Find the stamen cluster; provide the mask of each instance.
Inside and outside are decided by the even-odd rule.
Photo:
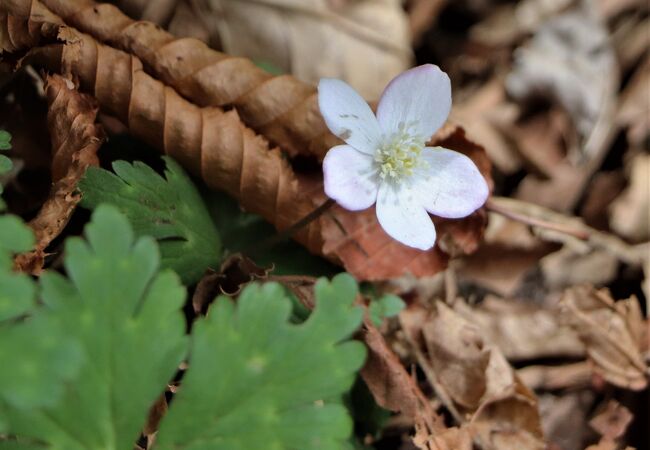
[[[420,156],[424,147],[425,139],[418,136],[413,132],[416,122],[408,125],[400,123],[398,131],[392,134],[389,138],[385,139],[375,152],[374,159],[378,166],[378,173],[382,180],[400,181],[405,178],[412,176],[415,168],[425,168],[427,164]]]

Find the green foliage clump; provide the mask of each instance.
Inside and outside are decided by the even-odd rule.
[[[349,275],[339,275],[330,282],[320,279],[316,288],[316,309],[300,326],[288,323],[292,304],[278,284],[249,285],[235,302],[222,296],[212,305],[206,318],[197,320],[188,337],[182,309],[186,293],[173,271],[159,271],[160,258],[155,240],[149,236],[136,239],[127,219],[113,207],[100,205],[85,230],[86,240],[71,238],[66,241],[64,265],[68,277],[49,271],[37,283],[25,277],[27,288],[4,293],[24,307],[6,311],[0,327],[0,449],[131,450],[147,418],[148,409],[163,392],[182,361],[189,357],[189,366],[178,393],[162,423],[154,449],[261,449],[343,449],[351,432],[351,418],[341,403],[365,357],[361,343],[346,341],[361,323],[361,311],[353,305],[358,286]],[[28,229],[17,219],[3,215],[0,230],[0,276],[19,276],[11,272],[10,253],[27,249],[31,243]]]
[[[158,240],[162,257],[162,266],[176,271],[181,277],[184,283],[189,284],[198,281],[207,267],[215,267],[221,258],[221,240],[199,193],[187,175],[172,158],[163,157],[166,164],[165,177],[161,176],[150,167],[141,162],[130,163],[123,161],[117,161],[113,163],[114,174],[104,169],[91,167],[78,185],[83,194],[82,205],[93,209],[102,203],[111,203],[127,216],[138,236],[151,236]]]
[[[162,426],[159,437],[161,449],[183,448],[190,450],[305,449],[339,450],[352,430],[352,424],[341,401],[341,395],[352,386],[356,372],[363,364],[365,348],[358,342],[342,342],[360,325],[362,311],[351,305],[358,291],[355,281],[348,274],[335,277],[331,283],[321,279],[316,286],[317,307],[307,321],[300,325],[288,324],[292,305],[279,285],[272,283],[259,287],[252,284],[243,291],[236,306],[226,297],[219,298],[205,320],[195,325],[190,369],[184,379],[185,386],[180,392]]]
[[[129,163],[124,161],[113,162],[114,173],[100,168],[90,168],[79,185],[83,195],[82,205],[92,209],[102,203],[109,203],[115,206],[127,216],[138,236],[147,235],[155,237],[159,242],[162,255],[162,266],[175,270],[186,284],[192,284],[198,280],[207,268],[217,269],[223,253],[243,252],[252,257],[262,267],[274,267],[274,274],[297,274],[330,276],[340,271],[322,258],[310,254],[302,247],[289,239],[271,246],[258,245],[276,234],[276,230],[260,216],[243,211],[237,202],[222,193],[212,191],[201,194],[180,166],[168,157],[163,157],[167,168],[164,178],[142,162]]]
[[[369,305],[369,311],[370,317],[374,324],[378,326],[382,323],[385,318],[393,317],[398,315],[402,309],[404,309],[405,305],[404,301],[398,296],[391,294],[385,294],[378,298],[372,300]]]

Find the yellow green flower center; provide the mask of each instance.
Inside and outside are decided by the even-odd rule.
[[[400,124],[399,131],[388,137],[376,151],[374,157],[375,161],[378,166],[378,173],[382,180],[393,181],[397,181],[412,175],[415,169],[422,168],[427,166],[427,162],[420,157],[425,144],[423,139],[409,132],[408,128]]]

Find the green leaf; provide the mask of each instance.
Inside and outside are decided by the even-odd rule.
[[[8,132],[4,130],[0,130],[0,150],[6,150],[11,149],[11,134]]]
[[[181,310],[186,292],[172,271],[158,273],[159,259],[155,241],[147,236],[136,241],[127,219],[114,208],[106,205],[98,207],[85,231],[87,242],[77,237],[66,240],[64,265],[69,279],[55,272],[48,272],[41,277],[43,306],[30,319],[12,326],[34,328],[8,328],[4,330],[9,335],[0,337],[0,359],[14,384],[0,383],[0,422],[4,423],[7,434],[20,437],[27,442],[40,442],[42,447],[59,450],[82,450],[93,449],[116,450],[131,449],[146,419],[148,410],[172,377],[187,351],[184,317]],[[64,371],[66,362],[75,360],[72,346],[57,360],[52,356],[61,351],[56,329],[63,330],[59,333],[77,344],[83,359],[71,379],[72,369]],[[38,398],[47,399],[52,385],[56,387],[56,378],[50,381],[37,370],[43,367],[58,373],[58,378],[70,381],[59,386],[59,394],[50,402],[42,401],[40,407],[26,408]],[[21,395],[17,400],[11,397],[17,392]],[[21,377],[23,371],[33,376]]]
[[[115,174],[99,168],[90,168],[79,185],[83,195],[82,205],[94,209],[101,203],[106,202],[114,205],[127,216],[138,236],[149,235],[159,240],[163,268],[171,268],[180,275],[184,283],[191,284],[198,281],[207,267],[216,267],[221,257],[221,243],[220,238],[200,196],[191,181],[178,164],[168,157],[163,157],[167,167],[164,178],[158,174],[150,167],[141,162],[130,164],[124,161],[117,161],[112,164]]]
[[[329,282],[321,278],[315,287],[317,306],[307,321],[299,325],[288,324],[291,305],[281,286],[273,283],[248,286],[241,294],[236,305],[228,298],[220,297],[212,306],[207,317],[194,325],[190,364],[181,388],[161,426],[157,440],[156,450],[184,449],[189,450],[246,450],[263,449],[339,450],[343,448],[352,430],[351,420],[341,401],[342,394],[349,389],[364,359],[365,349],[359,341],[344,342],[361,324],[362,311],[352,305],[357,293],[357,285],[350,275],[341,274]]]
[[[36,310],[36,285],[29,276],[12,271],[12,255],[18,252],[27,251],[32,247],[34,240],[31,230],[17,216],[3,215],[0,219],[0,363],[3,368],[0,372],[0,427],[5,426],[1,411],[8,405],[17,408],[24,408],[42,405],[51,405],[60,397],[62,390],[60,382],[70,378],[76,371],[81,357],[79,347],[67,337],[63,329],[48,315]]]
[[[34,241],[32,232],[18,217],[11,215],[1,215],[0,220],[0,322],[21,316],[33,308],[35,304],[35,286],[31,278],[24,274],[15,273],[11,270],[13,263],[12,254],[27,251],[32,248]]]
[[[0,360],[4,368],[0,373],[0,422],[5,422],[10,410],[15,410],[22,416],[28,408],[52,407],[61,399],[64,389],[63,381],[69,380],[75,376],[83,359],[83,355],[79,344],[68,336],[66,331],[51,313],[44,311],[39,312],[21,322],[15,323],[5,323],[0,326]]]
[[[370,318],[378,327],[383,321],[386,318],[397,316],[406,305],[400,297],[390,294],[386,294],[378,299],[373,299],[370,303],[369,308]]]
[[[3,155],[0,154],[0,174],[2,174],[6,173],[11,170],[13,166],[12,162],[7,156]]]

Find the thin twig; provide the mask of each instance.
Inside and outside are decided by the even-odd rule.
[[[570,235],[582,240],[587,240],[590,238],[590,234],[583,230],[579,230],[569,226],[526,215],[516,211],[511,210],[504,206],[489,199],[485,205],[488,210],[499,214],[512,220],[532,226],[539,227],[551,230]]]

